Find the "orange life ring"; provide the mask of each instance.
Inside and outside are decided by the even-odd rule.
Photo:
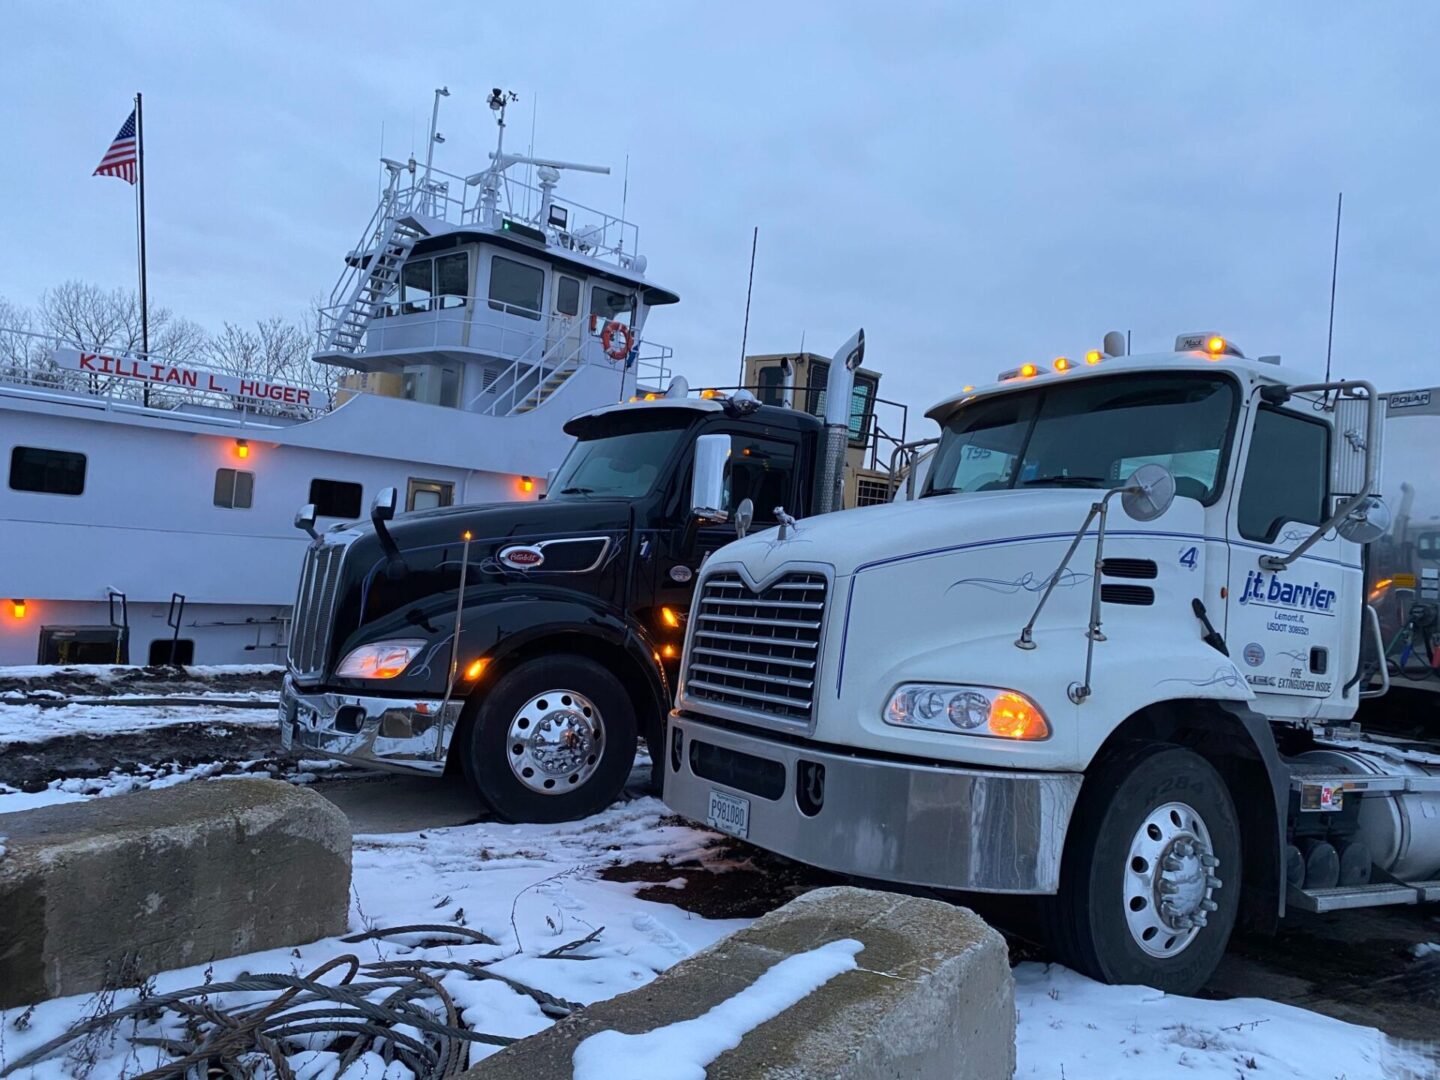
[[[601,342],[602,348],[606,355],[614,361],[626,358],[634,346],[634,336],[630,327],[620,322],[612,320],[605,325],[601,333]]]

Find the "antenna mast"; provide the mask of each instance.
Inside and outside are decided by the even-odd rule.
[[[744,368],[745,354],[748,341],[748,323],[750,311],[756,251],[758,244],[758,224],[754,229],[752,236],[752,251],[747,289],[747,295],[742,336],[742,346],[740,352],[740,369],[737,386],[744,386]]]
[[[438,111],[441,97],[447,97],[451,94],[446,86],[434,90],[434,100],[427,144],[424,184],[428,185],[431,174],[434,146],[444,142],[444,137],[437,131],[438,117]]]
[[[1333,331],[1338,271],[1338,250],[1340,238],[1341,216],[1343,205],[1343,191],[1337,195],[1337,205],[1334,244],[1332,259],[1332,275],[1326,357],[1325,381],[1330,382],[1333,339]]]

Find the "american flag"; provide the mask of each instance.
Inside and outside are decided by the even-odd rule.
[[[98,166],[92,175],[114,176],[125,180],[133,185],[137,179],[137,156],[136,115],[133,109]]]

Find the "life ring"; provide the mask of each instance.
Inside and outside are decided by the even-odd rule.
[[[615,362],[628,356],[634,345],[634,336],[630,327],[618,321],[612,320],[606,324],[601,332],[601,346],[606,355]]]

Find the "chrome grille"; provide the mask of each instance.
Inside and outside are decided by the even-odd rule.
[[[307,553],[293,615],[288,654],[289,667],[298,676],[316,676],[322,672],[328,652],[341,567],[345,549],[342,544],[313,546]]]
[[[732,571],[718,571],[704,580],[692,616],[696,621],[687,658],[685,693],[688,697],[802,724],[810,720],[827,586],[826,577],[816,572],[789,573],[756,594]]]

